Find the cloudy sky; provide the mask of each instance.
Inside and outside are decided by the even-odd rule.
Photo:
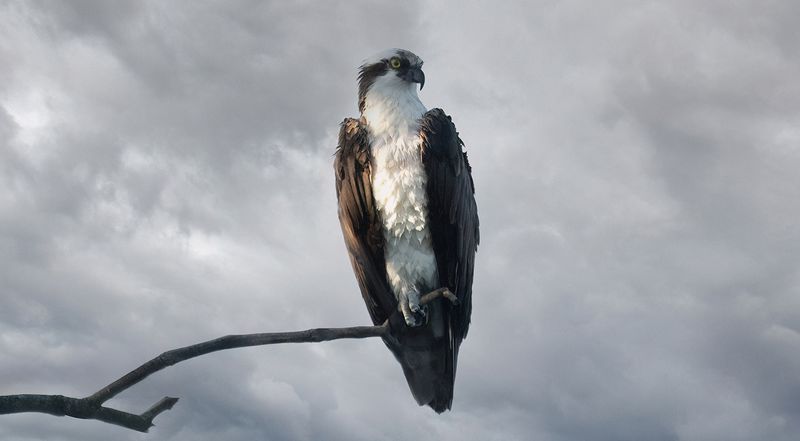
[[[378,339],[242,349],[213,354],[164,370],[109,403],[138,413],[166,394],[182,398],[147,435],[96,422],[32,414],[0,417],[0,438],[7,440],[544,440],[791,440],[800,432],[800,56],[800,3],[790,0],[633,1],[403,2],[118,1],[0,1],[0,394],[43,393],[83,396],[164,350],[227,334],[367,324],[369,320],[352,276],[337,221],[331,164],[339,121],[357,113],[355,69],[365,57],[388,47],[409,48],[425,60],[427,83],[421,97],[428,107],[442,107],[453,116],[472,160],[483,234],[475,278],[473,326],[462,348],[453,411],[442,415],[417,407],[393,358]]]

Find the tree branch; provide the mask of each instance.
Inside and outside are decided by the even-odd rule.
[[[144,412],[138,415],[102,406],[106,401],[143,380],[151,374],[183,361],[217,351],[244,347],[286,343],[301,343],[318,342],[342,339],[356,339],[376,337],[391,338],[389,319],[381,325],[338,328],[320,328],[291,332],[263,333],[226,336],[188,346],[167,351],[141,365],[88,397],[77,398],[60,395],[41,395],[25,394],[0,396],[0,415],[16,413],[34,412],[85,419],[94,419],[145,433],[153,424],[153,419],[161,413],[172,408],[179,398],[165,397]],[[447,288],[440,288],[422,296],[419,304],[427,304],[440,297],[444,297],[454,304],[459,304],[457,299]]]
[[[343,328],[319,328],[293,332],[263,333],[239,335],[230,335],[165,352],[140,366],[112,383],[102,388],[86,399],[90,401],[100,404],[115,396],[122,391],[141,381],[148,376],[160,370],[186,360],[217,351],[245,347],[284,343],[300,343],[317,342],[351,338],[365,338],[381,336],[386,332],[387,326],[367,326]]]
[[[165,368],[186,360],[217,351],[245,347],[284,343],[296,343],[319,342],[341,339],[365,338],[382,336],[387,333],[388,323],[378,326],[365,326],[341,328],[321,328],[292,332],[264,333],[226,336],[165,352],[143,364],[120,378],[89,396],[84,398],[76,398],[59,395],[37,395],[27,394],[0,396],[0,415],[13,413],[36,412],[85,419],[94,419],[146,433],[153,425],[152,421],[158,414],[173,407],[179,398],[164,397],[149,409],[138,415],[102,406],[104,402],[143,380],[150,375]]]

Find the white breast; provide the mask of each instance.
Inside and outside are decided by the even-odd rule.
[[[436,263],[430,231],[426,226],[427,212],[426,175],[422,164],[420,152],[419,118],[427,111],[414,90],[406,84],[389,79],[375,82],[367,95],[363,114],[369,128],[373,160],[372,180],[374,197],[384,228],[387,275],[395,295],[399,300],[424,289],[436,288]]]

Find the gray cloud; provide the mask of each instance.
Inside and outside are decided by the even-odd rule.
[[[347,262],[336,219],[331,167],[338,122],[356,113],[355,68],[363,58],[386,47],[407,47],[425,58],[427,82],[422,101],[451,113],[471,154],[482,224],[473,323],[460,359],[454,411],[441,416],[415,406],[396,363],[378,340],[249,349],[208,356],[161,372],[113,401],[122,409],[144,409],[165,394],[183,398],[146,436],[156,439],[540,440],[790,440],[800,429],[800,295],[798,205],[800,118],[797,5],[777,1],[649,4],[564,2],[420,4],[237,2],[169,5],[158,2],[8,2],[0,7],[0,159],[0,393],[85,394],[162,350],[225,334],[363,324],[368,320]],[[93,422],[34,415],[3,416],[0,432],[2,439],[141,439],[141,435]]]

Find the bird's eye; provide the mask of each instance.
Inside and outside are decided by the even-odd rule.
[[[401,62],[399,58],[395,57],[392,57],[389,62],[392,68],[397,69],[401,66]]]

